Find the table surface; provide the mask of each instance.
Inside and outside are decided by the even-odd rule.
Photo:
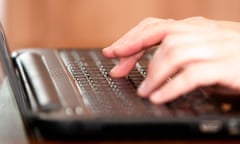
[[[219,140],[169,140],[147,141],[87,141],[89,142],[84,141],[70,142],[52,141],[48,141],[42,140],[43,141],[38,141],[27,136],[25,132],[24,128],[15,100],[13,96],[9,91],[7,77],[2,74],[0,69],[0,115],[1,119],[0,128],[0,143],[8,144],[12,144],[19,143],[17,144],[40,143],[54,144],[57,143],[90,143],[88,144],[95,143],[100,144],[104,143],[111,144],[124,144],[133,143],[148,144],[150,143],[155,144],[159,143],[170,144],[187,144],[194,143],[199,144],[205,142],[203,143],[218,144],[238,144],[240,143],[240,139],[238,140],[223,140],[225,141]]]

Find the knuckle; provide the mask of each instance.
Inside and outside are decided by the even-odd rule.
[[[205,20],[207,18],[200,16],[196,16],[194,17],[193,17],[185,19],[185,20],[190,21],[197,21],[195,22]]]
[[[158,20],[157,18],[151,17],[146,17],[148,18],[144,18],[140,23],[141,24],[149,23],[150,22]]]
[[[166,19],[165,22],[167,24],[168,24],[172,23],[176,21],[175,19],[169,18],[170,19]]]
[[[156,18],[151,17],[147,17],[149,18],[146,18],[139,23],[139,25],[141,29],[141,30],[145,31],[143,30],[149,30],[147,29],[151,28],[155,26],[159,26],[158,25],[161,20]]]

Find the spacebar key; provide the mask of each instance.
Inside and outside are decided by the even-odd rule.
[[[61,107],[59,99],[57,93],[50,75],[44,62],[41,56],[35,53],[24,53],[19,56],[19,57],[25,73],[30,84],[33,89],[35,97],[41,111],[45,111],[45,112],[59,109]]]

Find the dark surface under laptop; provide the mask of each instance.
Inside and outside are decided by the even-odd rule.
[[[136,68],[127,76],[123,78],[116,79],[109,76],[109,70],[118,62],[115,60],[107,59],[101,55],[101,50],[97,49],[28,49],[15,52],[11,58],[9,54],[3,37],[1,39],[1,60],[9,76],[9,80],[24,123],[29,136],[41,139],[63,139],[67,140],[80,139],[90,140],[97,139],[149,139],[172,138],[238,138],[240,134],[239,115],[239,106],[238,94],[230,91],[231,95],[227,92],[230,98],[226,99],[216,93],[219,92],[225,95],[226,90],[222,91],[215,87],[207,88],[199,88],[192,92],[183,96],[176,100],[163,105],[155,105],[151,103],[146,99],[142,99],[136,95],[136,89],[147,74],[146,67],[152,52],[148,53],[136,64]]]

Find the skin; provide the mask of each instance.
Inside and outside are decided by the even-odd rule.
[[[120,62],[111,70],[110,75],[113,77],[122,77],[127,75],[132,70],[136,63],[151,46],[157,45],[157,48],[148,66],[148,74],[146,78],[142,83],[137,92],[139,96],[149,98],[153,103],[160,104],[171,101],[184,94],[202,86],[219,85],[235,90],[240,91],[240,40],[240,23],[228,21],[220,21],[208,19],[201,17],[193,17],[190,18],[179,20],[166,19],[146,18],[110,46],[103,49],[103,54],[109,58],[119,58]]]

